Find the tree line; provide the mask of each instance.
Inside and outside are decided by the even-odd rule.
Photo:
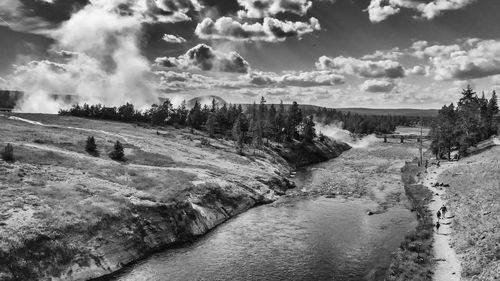
[[[133,104],[127,103],[119,107],[106,107],[99,105],[77,104],[68,109],[61,109],[58,114],[81,117],[129,122],[147,122],[154,126],[161,126],[168,125],[193,128],[193,129],[206,131],[210,137],[221,137],[234,140],[240,152],[245,144],[249,144],[256,148],[261,148],[265,140],[283,143],[294,141],[311,142],[317,135],[315,127],[315,119],[327,125],[341,122],[343,128],[357,135],[365,135],[375,133],[393,133],[397,126],[413,126],[419,121],[419,117],[397,116],[377,116],[346,113],[334,109],[308,106],[302,106],[295,102],[290,105],[278,104],[267,104],[263,96],[258,104],[243,105],[226,104],[218,105],[214,98],[211,105],[202,105],[196,100],[192,108],[188,109],[185,101],[175,108],[169,99],[160,104],[155,104],[146,110],[136,110]],[[320,133],[320,139],[325,139]]]
[[[58,115],[68,115],[80,117],[130,122],[147,122],[154,126],[170,125],[175,126],[186,126],[198,130],[206,131],[210,137],[222,137],[234,140],[240,152],[245,144],[250,144],[256,148],[261,148],[266,140],[281,142],[290,142],[294,140],[306,142],[311,142],[316,136],[314,117],[304,115],[299,105],[294,101],[287,111],[282,103],[278,106],[273,105],[267,106],[266,101],[262,96],[259,104],[254,103],[244,109],[242,105],[224,104],[219,106],[214,99],[211,105],[201,105],[197,100],[192,108],[188,109],[184,101],[178,107],[174,107],[168,98],[160,105],[155,104],[146,110],[136,110],[133,104],[127,103],[119,107],[105,107],[99,104],[95,105],[74,105],[68,109],[61,109]]]
[[[431,146],[433,152],[437,157],[441,157],[447,156],[450,160],[452,151],[458,150],[460,155],[466,155],[468,149],[498,133],[498,126],[493,119],[499,112],[497,97],[496,92],[493,91],[489,100],[485,97],[484,92],[480,98],[471,87],[467,85],[467,88],[462,90],[461,96],[456,106],[452,103],[449,105],[444,105],[439,111],[438,116],[431,128],[431,135],[433,139]]]

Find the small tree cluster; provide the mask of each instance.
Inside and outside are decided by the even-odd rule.
[[[6,145],[3,152],[2,153],[2,158],[4,161],[11,162],[15,161],[14,152],[13,146],[10,143]]]
[[[479,98],[475,91],[469,86],[462,91],[462,96],[459,100],[456,107],[452,102],[449,106],[444,105],[439,112],[437,120],[432,125],[431,133],[433,140],[431,147],[437,157],[442,157],[446,156],[450,158],[451,151],[458,149],[461,155],[465,155],[470,147],[474,146],[478,143],[498,133],[496,124],[494,122],[494,117],[499,111],[497,96],[494,90],[489,100],[483,95]]]

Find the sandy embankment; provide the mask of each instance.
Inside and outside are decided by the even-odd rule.
[[[436,263],[436,267],[434,273],[433,280],[438,281],[456,281],[460,280],[461,268],[461,264],[455,251],[451,246],[451,235],[453,231],[453,226],[454,210],[451,210],[443,198],[446,191],[446,187],[434,186],[440,174],[448,169],[456,163],[452,162],[442,162],[439,168],[433,165],[428,168],[428,173],[422,183],[433,192],[433,197],[428,206],[433,215],[433,221],[435,225],[438,220],[437,213],[444,204],[448,207],[444,218],[440,219],[440,226],[439,231],[434,231],[434,242],[433,246]]]

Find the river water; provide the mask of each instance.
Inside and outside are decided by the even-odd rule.
[[[389,147],[381,147],[392,152],[386,155],[377,148],[369,150],[351,150],[338,158],[298,172],[296,180],[300,187],[294,193],[304,193],[321,190],[314,196],[293,196],[272,204],[254,208],[226,222],[195,242],[156,254],[133,265],[111,279],[115,280],[247,280],[383,280],[393,254],[407,232],[416,226],[415,217],[404,205],[399,184],[387,189],[374,174],[381,178],[397,179],[401,162],[394,162],[400,156],[391,154],[394,150]],[[367,184],[371,187],[363,191],[363,196],[339,196],[330,199],[322,195],[326,190],[347,183],[355,185]],[[389,203],[383,202],[384,212],[370,216],[365,212],[379,208],[385,197],[392,198]],[[397,196],[387,196],[387,192],[400,194]],[[367,178],[374,178],[374,182],[367,182]],[[354,183],[348,180],[355,177]]]

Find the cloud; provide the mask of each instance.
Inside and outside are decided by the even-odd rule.
[[[279,13],[291,13],[299,15],[304,16],[311,7],[313,2],[306,0],[238,0],[238,3],[245,9],[239,11],[238,14],[240,18],[263,18],[269,16],[275,15]]]
[[[400,58],[400,57],[404,55],[404,53],[400,51],[401,50],[397,47],[393,48],[394,49],[384,51],[378,50],[371,54],[368,54],[362,57],[363,60],[396,60]]]
[[[490,76],[500,74],[500,41],[494,40],[464,40],[461,44],[443,45],[434,45],[422,47],[414,53],[418,56],[428,58],[430,66],[436,80],[459,80],[476,79]]]
[[[289,37],[300,37],[305,34],[321,29],[320,25],[317,19],[313,17],[307,22],[299,22],[283,21],[273,18],[265,17],[262,24],[258,23],[249,24],[247,23],[241,23],[229,17],[222,17],[214,21],[210,18],[206,18],[197,25],[195,32],[197,36],[203,39],[222,39],[234,41],[261,41],[274,42],[283,41]]]
[[[186,41],[186,39],[180,36],[178,36],[170,34],[164,34],[163,38],[162,38],[165,42],[172,43],[180,44],[181,43],[185,43]]]
[[[333,73],[330,71],[290,71],[280,75],[276,73],[268,72],[254,72],[250,74],[250,83],[256,85],[275,85],[283,87],[289,86],[302,87],[307,87],[328,86],[344,84],[345,82],[345,77],[341,75]]]
[[[391,78],[400,78],[405,76],[405,71],[401,64],[398,62],[390,60],[382,60],[378,61],[355,59],[357,58],[339,56],[341,57],[332,58],[325,56],[321,56],[316,63],[316,68],[320,70],[330,70],[341,74],[354,75],[365,78],[380,78],[384,77]]]
[[[362,91],[369,92],[379,93],[384,92],[391,92],[396,86],[396,85],[393,80],[387,79],[383,79],[381,80],[367,80],[362,83],[359,87]]]
[[[203,7],[198,0],[137,0],[133,1],[127,0],[33,0],[29,1],[9,0],[2,0],[0,4],[0,25],[6,25],[15,30],[33,33],[44,33],[49,29],[54,29],[62,22],[69,20],[73,14],[89,6],[96,7],[110,13],[114,13],[126,17],[133,17],[141,22],[154,23],[172,23],[192,20],[187,14],[191,11],[200,11]]]
[[[425,3],[418,0],[372,0],[367,8],[370,21],[376,23],[386,20],[387,18],[400,12],[402,8],[410,9],[419,13],[418,17],[429,20],[441,15],[443,11],[462,9],[476,1],[477,0],[435,0]]]
[[[426,75],[427,73],[427,71],[425,67],[418,65],[406,71],[407,75]]]
[[[178,57],[160,57],[155,59],[155,63],[160,66],[167,67],[176,67],[182,69],[199,69],[204,71],[208,71],[212,70],[224,72],[245,73],[249,72],[250,66],[248,62],[236,52],[225,53],[214,50],[212,47],[204,44],[200,44],[188,50],[185,54]]]
[[[234,79],[227,77],[215,77],[187,72],[162,71],[158,71],[154,73],[159,79],[159,88],[164,92],[177,92],[194,90],[205,89],[214,89],[218,88],[227,89],[237,89],[249,85],[246,81],[237,77]]]

